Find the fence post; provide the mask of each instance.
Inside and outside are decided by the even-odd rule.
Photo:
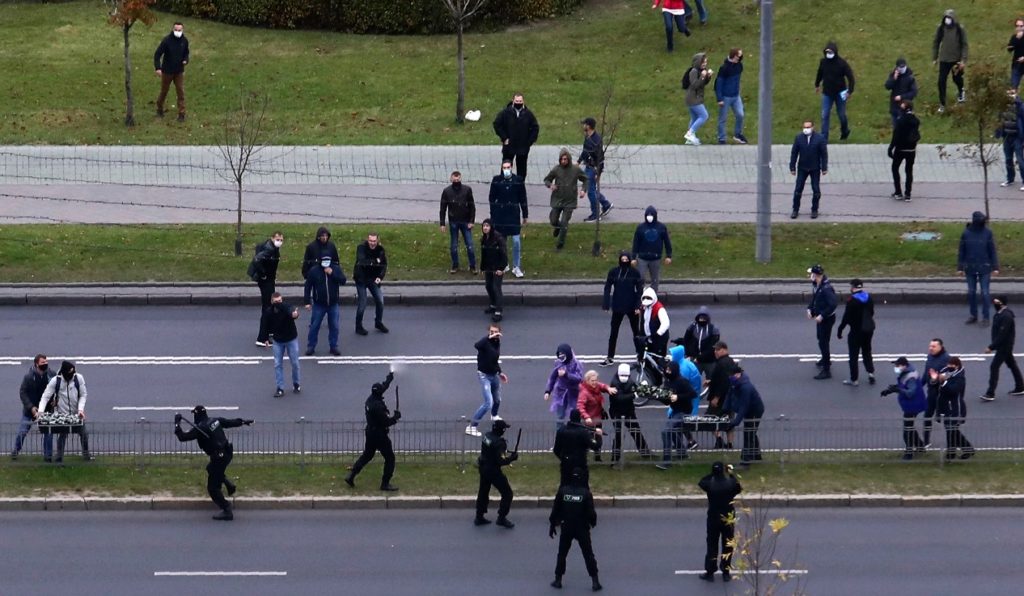
[[[300,429],[300,470],[305,472],[306,466],[306,442],[305,419],[304,417],[300,417],[297,421]]]
[[[785,446],[788,435],[788,419],[784,414],[780,414],[777,419],[781,424],[782,430],[781,437],[784,439],[780,442],[779,451],[779,456],[780,470],[784,472],[785,470]]]
[[[459,467],[460,473],[465,473],[466,469],[466,437],[468,436],[464,431],[460,433],[461,439],[461,443],[459,459]],[[468,419],[463,414],[458,420],[458,428],[461,428],[462,424]]]
[[[615,441],[617,436],[619,439],[618,459],[615,463],[620,471],[624,469],[625,465],[625,448],[627,431],[625,425],[626,416],[620,416],[618,420],[618,425],[616,428],[616,421],[612,418],[612,457],[615,458]],[[629,431],[629,438],[632,439],[633,435]]]
[[[146,434],[144,426],[146,422],[146,417],[140,417],[135,426],[138,437],[137,438],[137,448],[136,467],[140,469],[144,468],[145,444],[145,438]]]

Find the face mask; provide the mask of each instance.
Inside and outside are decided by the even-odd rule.
[[[514,103],[513,105],[516,110],[519,110],[523,108],[525,104],[521,103]]]
[[[1016,100],[1018,94],[1012,93],[1007,96],[1012,100]]]
[[[902,367],[901,367],[896,366],[893,370],[896,375],[899,376],[903,374],[904,370]]]
[[[274,239],[273,244],[276,248],[280,248],[283,244],[283,240],[275,240]]]
[[[559,353],[558,355],[557,353],[557,358],[559,361],[564,363],[568,361],[568,358],[566,354]]]
[[[322,268],[329,268],[331,265],[331,260],[327,259],[323,260],[321,263]]]
[[[621,265],[619,266],[625,268],[630,266],[630,261],[628,260],[620,260],[619,264]]]
[[[645,218],[648,223],[653,223],[654,221],[654,216],[652,215],[649,215],[645,216]]]
[[[830,52],[826,52],[824,56],[828,59],[834,59],[835,55],[834,53]]]
[[[461,181],[454,181],[456,182],[452,182],[452,186],[457,189],[461,187]]]
[[[64,379],[65,381],[70,382],[74,376],[75,375],[75,371],[73,370],[69,372],[61,375]]]
[[[505,178],[510,178],[511,176],[511,169],[502,169],[502,173]]]
[[[42,372],[46,372],[48,369],[48,364],[44,363],[38,366],[38,369]]]
[[[802,131],[804,135],[811,135],[813,131],[813,128],[803,128]]]
[[[654,300],[649,298],[643,298],[642,301],[642,305],[645,306],[651,306],[654,302]]]
[[[276,301],[271,303],[274,307],[279,306],[283,304],[283,301]]]
[[[173,35],[177,38],[181,38],[183,35],[183,31],[173,31]]]
[[[944,21],[945,25],[950,26],[953,24],[953,19],[948,17],[944,19]]]
[[[696,322],[700,325],[706,325],[709,323],[709,319],[701,317],[696,319]]]
[[[898,67],[897,69],[900,74],[905,74],[907,70],[907,67],[905,66],[900,66],[902,67]]]

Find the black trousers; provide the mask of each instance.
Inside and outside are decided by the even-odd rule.
[[[490,490],[492,486],[497,489],[501,497],[498,510],[499,519],[507,516],[510,510],[513,498],[513,492],[506,477],[500,468],[495,468],[488,466],[482,466],[479,470],[480,481],[476,504],[476,512],[479,517],[487,513]]]
[[[937,412],[938,398],[939,391],[938,386],[929,384],[926,389],[927,399],[927,406],[924,414],[923,437],[923,441],[926,445],[931,443],[931,433],[933,422]]]
[[[634,410],[626,412],[614,412],[610,415],[614,431],[612,450],[612,461],[615,462],[620,458],[623,439],[623,430],[626,430],[632,438],[637,448],[642,455],[650,455],[650,449],[641,431],[634,408]]]
[[[385,432],[366,430],[365,435],[365,443],[363,452],[354,464],[350,474],[353,479],[358,475],[363,468],[374,458],[376,452],[380,452],[384,459],[384,468],[381,482],[382,486],[389,484],[393,476],[395,468],[395,457],[390,437]]]
[[[947,80],[956,62],[939,62],[938,87],[940,105],[945,106],[947,93]],[[964,90],[964,78],[962,73],[958,74],[953,74],[952,78],[954,83],[957,87],[959,94]]]
[[[859,375],[858,357],[862,355],[865,369],[870,375],[875,372],[872,356],[872,348],[871,344],[873,336],[873,332],[863,333],[851,333],[847,336],[850,379],[857,382]]]
[[[585,485],[589,487],[589,466],[586,460],[586,455],[581,462],[575,458],[563,459],[560,463],[560,484],[570,484],[574,482],[572,475],[573,470],[577,468],[581,469],[581,474],[580,481]]]
[[[826,317],[816,325],[816,333],[818,345],[821,355],[821,366],[826,370],[830,369],[831,364],[830,343],[832,332],[835,322],[835,315]]]
[[[916,151],[908,151],[894,150],[891,168],[894,183],[895,193],[907,196],[910,196],[912,192],[913,176],[913,168],[916,156]],[[901,186],[900,165],[905,162],[905,169],[906,181],[905,190]]]
[[[748,418],[743,420],[743,444],[741,452],[741,461],[745,462],[754,461],[760,461],[762,458],[758,434],[758,428],[760,423],[760,419],[752,419]]]
[[[489,300],[489,305],[495,308],[496,314],[501,312],[503,300],[502,285],[503,275],[498,275],[493,271],[485,271],[485,286]]]
[[[730,544],[734,537],[735,528],[733,523],[727,523],[725,519],[727,514],[713,514],[709,513],[707,519],[706,553],[705,562],[705,571],[713,575],[716,569],[725,572],[729,571],[733,552],[733,548]]]
[[[524,152],[518,152],[503,144],[502,149],[502,160],[514,160],[517,175],[525,180],[527,175],[527,165],[529,148]]]
[[[222,456],[210,456],[210,460],[206,467],[207,473],[207,490],[211,499],[217,506],[223,510],[230,509],[230,504],[225,497],[221,489],[223,485],[232,485],[226,478],[226,470],[233,458],[233,447],[229,444]]]
[[[819,207],[821,197],[820,182],[821,170],[808,170],[798,169],[796,175],[796,180],[792,204],[792,211],[799,211],[803,191],[808,177],[810,178],[812,190],[812,212],[817,212]]]
[[[268,279],[257,282],[261,296],[261,311],[258,336],[256,341],[265,342],[269,341],[269,332],[267,328],[267,322],[264,314],[266,310],[271,304],[271,296],[275,291],[275,279]]]
[[[592,545],[589,527],[585,527],[581,529],[573,528],[563,524],[561,530],[555,572],[556,576],[562,576],[565,572],[567,555],[574,539],[579,544],[585,563],[588,574],[592,578],[598,576],[598,568]]]
[[[923,447],[925,443],[922,440],[915,427],[916,417],[917,414],[910,414],[904,413],[903,418],[903,439],[905,444],[906,452],[909,453],[915,449]]]
[[[990,396],[994,396],[999,377],[999,369],[1004,363],[1012,374],[1014,381],[1014,390],[1019,390],[1024,387],[1024,381],[1020,370],[1013,356],[1012,349],[1006,350],[996,350],[992,361],[990,365],[990,374],[988,386],[986,394]]]
[[[607,355],[608,359],[612,359],[615,353],[619,332],[623,318],[628,318],[633,338],[640,335],[639,319],[639,315],[633,311],[621,312],[613,311],[611,317],[611,323]],[[635,351],[635,339],[632,343]]]
[[[62,433],[57,435],[55,461],[59,463],[63,458],[66,443],[69,433]],[[82,454],[87,457],[89,454],[89,439],[86,426],[83,422],[80,432],[72,434],[78,434],[80,437],[82,449]]]
[[[973,452],[973,446],[962,433],[959,428],[964,419],[958,419],[944,418],[944,423],[946,438],[946,454],[955,454],[956,450],[960,449],[965,453]]]

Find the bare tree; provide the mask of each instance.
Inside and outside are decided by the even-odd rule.
[[[465,71],[463,34],[465,27],[473,16],[486,4],[487,0],[440,0],[448,11],[456,28],[457,42],[457,89],[456,122],[460,124],[464,123],[465,105]]]
[[[790,522],[782,517],[772,518],[769,497],[757,497],[743,502],[737,507],[737,513],[731,514],[727,521],[735,526],[735,533],[731,544],[733,548],[732,567],[748,587],[748,593],[758,596],[774,596],[786,588],[788,594],[800,595],[804,594],[801,575],[793,573],[783,559],[795,560],[795,549],[792,557],[784,557],[779,544],[783,532]]]
[[[614,82],[609,81],[603,88],[601,94],[601,111],[597,122],[598,128],[602,135],[602,145],[600,149],[601,163],[595,181],[595,194],[600,196],[601,190],[601,178],[610,154],[614,155],[617,148],[618,132],[624,117],[624,110],[621,104],[613,107],[614,93],[615,89]],[[601,227],[601,216],[595,220],[595,235],[592,247],[592,256],[597,257],[602,256]]]
[[[1001,125],[1001,116],[1003,111],[1013,109],[1012,101],[1007,94],[1009,87],[1004,71],[989,62],[973,64],[967,82],[967,101],[953,110],[953,117],[963,120],[977,136],[969,143],[953,147],[952,151],[947,151],[946,144],[937,147],[941,159],[959,158],[980,165],[983,172],[983,194],[985,215],[989,218],[989,168],[1000,160],[999,145],[991,140],[995,132]]]
[[[226,113],[218,140],[217,147],[227,167],[227,176],[235,186],[237,194],[237,212],[236,235],[234,248],[235,256],[241,256],[243,238],[242,223],[243,183],[246,175],[251,172],[259,153],[266,148],[263,137],[265,136],[265,116],[269,101],[268,96],[262,93],[240,91],[239,109]]]
[[[123,54],[125,78],[126,104],[126,114],[124,122],[127,127],[135,126],[134,109],[134,99],[132,85],[132,71],[130,55],[130,40],[129,33],[134,24],[140,21],[148,27],[156,21],[156,16],[150,9],[156,0],[105,0],[109,6],[108,21],[111,25],[119,26],[122,30],[123,36]]]

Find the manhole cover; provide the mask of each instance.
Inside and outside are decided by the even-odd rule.
[[[942,236],[941,233],[933,232],[909,232],[901,235],[901,238],[906,241],[933,241],[940,240]]]

